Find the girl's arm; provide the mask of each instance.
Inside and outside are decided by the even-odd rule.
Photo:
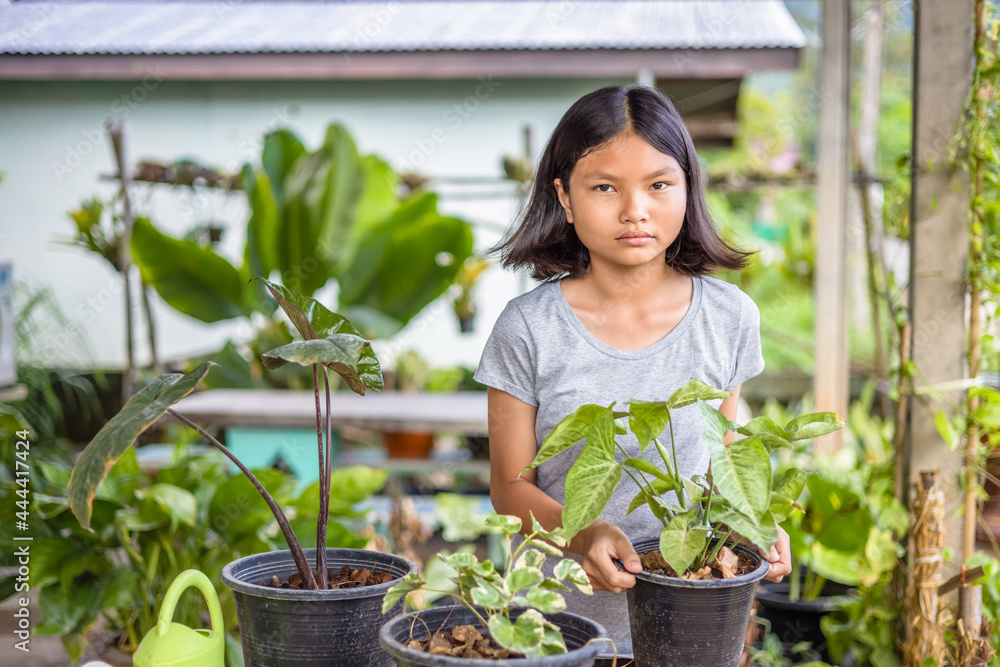
[[[520,476],[521,471],[533,460],[537,450],[535,431],[536,408],[503,391],[490,387],[488,391],[490,457],[491,463],[490,494],[493,505],[498,513],[521,517],[524,532],[530,532],[531,513],[545,529],[552,529],[561,525],[562,505],[537,487],[534,468]],[[595,589],[618,593],[635,585],[634,576],[617,569],[611,559],[619,558],[632,573],[641,571],[641,564],[628,539],[618,527],[599,519],[588,528],[579,532],[569,544],[568,550],[584,557],[583,567]]]
[[[791,573],[791,563],[790,542],[788,534],[781,527],[777,526],[779,538],[776,545],[772,547],[769,553],[764,555],[770,562],[770,567],[765,579],[779,583],[784,576]],[[730,421],[735,421],[741,388],[741,385],[732,390],[732,396],[724,399],[719,409]],[[731,431],[726,435],[725,442],[730,443],[733,435]]]

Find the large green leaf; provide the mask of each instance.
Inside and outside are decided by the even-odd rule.
[[[640,451],[645,451],[649,444],[662,433],[669,423],[670,415],[666,402],[649,402],[632,399],[629,403],[629,424],[631,430],[638,440],[640,447]]]
[[[360,395],[365,395],[366,386],[359,373],[363,371],[359,366],[364,356],[363,351],[370,346],[370,342],[363,338],[353,334],[342,333],[329,335],[327,338],[298,341],[271,350],[263,354],[262,359],[265,366],[272,370],[279,368],[289,362],[308,367],[315,364],[323,364],[338,373],[345,381],[351,390]]]
[[[768,510],[771,493],[772,472],[770,458],[758,435],[752,436],[725,444],[725,438],[730,425],[729,420],[717,410],[703,401],[699,401],[697,405],[705,424],[704,437],[709,447],[713,482],[722,496],[731,502],[736,509],[749,516],[758,517]]]
[[[844,552],[862,551],[873,524],[869,510],[862,505],[861,498],[848,488],[815,474],[808,479],[809,498],[803,523],[803,527],[814,535],[818,541],[828,548]]]
[[[196,523],[197,517],[197,502],[193,494],[188,490],[169,484],[154,484],[146,488],[138,490],[135,496],[142,501],[148,501],[156,504],[164,513],[169,518],[171,530],[176,530],[178,525],[183,524],[193,527]]]
[[[568,472],[565,487],[565,503],[562,514],[562,524],[565,530],[565,536],[569,539],[598,518],[608,503],[622,476],[623,466],[605,453],[586,446]]]
[[[705,401],[722,398],[726,398],[732,396],[731,392],[721,390],[711,387],[699,380],[693,378],[673,393],[667,402],[667,406],[671,409],[681,408],[699,401]]]
[[[713,526],[721,523],[728,526],[766,552],[777,542],[778,538],[777,526],[772,515],[767,510],[759,520],[748,516],[734,509],[727,503],[723,503],[713,508],[711,515]]]
[[[331,124],[327,130],[320,153],[329,158],[317,175],[317,183],[322,178],[323,192],[316,192],[306,202],[311,215],[321,220],[319,242],[321,250],[334,267],[342,266],[347,259],[346,252],[358,205],[365,188],[365,170],[350,133],[340,124]]]
[[[89,528],[93,504],[98,486],[107,474],[109,470],[141,433],[165,414],[167,409],[189,394],[215,364],[208,362],[186,374],[165,374],[130,398],[121,411],[104,426],[82,453],[74,466],[70,480],[70,498],[72,511],[84,528]]]
[[[543,640],[545,631],[544,618],[536,609],[528,609],[520,614],[513,624],[502,615],[498,614],[491,616],[488,622],[488,628],[493,639],[503,647],[515,652],[526,653],[536,648]]]
[[[144,281],[153,286],[161,297],[178,311],[202,321],[209,323],[250,314],[253,309],[249,303],[252,293],[247,287],[239,271],[223,257],[193,241],[175,239],[160,232],[145,218],[136,218],[132,231],[131,249]]]
[[[611,416],[614,403],[607,407],[592,404],[587,404],[578,408],[572,413],[561,420],[547,435],[533,461],[521,473],[535,467],[566,450],[581,440],[587,435],[590,428],[604,412]]]
[[[90,577],[81,577],[74,581],[69,589],[65,590],[60,586],[48,586],[42,589],[39,598],[39,605],[44,621],[35,628],[38,633],[44,635],[63,635],[80,628],[91,615],[93,608],[99,597],[99,591],[95,580]]]
[[[388,218],[399,205],[397,194],[400,179],[388,163],[375,155],[364,155],[360,159],[364,177],[364,189],[357,205],[355,225],[352,229],[351,240],[355,241],[369,229]]]
[[[436,210],[436,195],[428,192],[414,195],[384,222],[367,230],[350,259],[349,265],[338,277],[340,288],[339,299],[341,307],[363,305],[385,313],[404,324],[430,303],[443,294],[454,281],[463,262],[471,255],[473,243],[471,228],[465,221],[439,214]]]
[[[774,480],[769,508],[777,523],[781,523],[788,517],[796,506],[796,502],[801,494],[808,478],[807,474],[800,470],[792,468],[787,470],[778,478]]]
[[[840,416],[832,412],[820,412],[801,416],[789,421],[785,428],[788,435],[788,440],[794,441],[818,437],[843,428],[845,422]]]
[[[690,525],[697,520],[697,509],[693,508],[687,512],[681,513],[674,516],[660,534],[659,545],[661,554],[666,561],[680,577],[693,564],[707,543],[707,526]]]
[[[299,333],[307,340],[327,337],[331,335],[344,333],[348,334],[361,335],[346,318],[331,311],[314,299],[297,293],[282,286],[259,277],[255,279],[264,283]],[[364,384],[377,391],[383,391],[383,380],[378,359],[370,346],[363,349],[358,364],[358,374]]]

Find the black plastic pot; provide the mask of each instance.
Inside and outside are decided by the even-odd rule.
[[[392,660],[380,647],[378,641],[379,631],[383,624],[403,611],[402,599],[385,617],[380,613],[386,591],[408,573],[417,571],[416,563],[402,557],[373,551],[329,548],[327,552],[328,569],[336,571],[345,566],[390,572],[395,580],[383,584],[338,590],[289,590],[257,585],[257,581],[270,581],[273,576],[283,580],[297,571],[290,552],[286,550],[248,556],[226,565],[222,573],[223,583],[232,590],[236,603],[244,657],[246,667],[351,667],[392,665]],[[315,563],[316,548],[304,550],[310,562]]]
[[[743,545],[730,545],[736,553],[750,558],[757,566],[752,572],[734,578],[693,581],[647,573],[635,574],[637,584],[627,592],[633,650],[636,667],[734,667],[738,665],[744,644],[756,585],[767,573],[769,566],[756,548]],[[659,550],[659,539],[654,537],[631,542],[638,554]]]
[[[848,594],[849,587],[835,582],[827,581],[824,586],[825,595],[809,600],[791,601],[788,596],[790,585],[787,579],[779,583],[769,582],[762,583],[755,593],[761,607],[757,617],[769,621],[771,633],[776,635],[784,644],[794,644],[801,641],[809,641],[825,662],[830,662],[830,656],[827,650],[827,640],[822,632],[820,622],[821,618],[838,607],[842,601],[842,596]]]
[[[494,667],[516,663],[517,667],[591,667],[599,650],[605,642],[588,643],[591,639],[607,637],[605,629],[598,623],[569,612],[546,615],[547,619],[559,626],[568,649],[567,653],[535,658],[527,658],[508,661],[473,659],[436,655],[408,648],[405,644],[412,639],[423,640],[431,633],[462,625],[474,625],[485,635],[483,626],[469,608],[464,606],[437,607],[399,616],[384,624],[379,635],[379,642],[399,667]],[[512,618],[516,618],[523,609],[511,611]]]

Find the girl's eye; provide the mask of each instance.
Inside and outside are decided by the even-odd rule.
[[[608,184],[600,184],[595,187],[595,190],[602,192],[609,192],[613,191],[613,187]]]
[[[666,189],[669,185],[668,183],[664,182],[655,182],[651,187],[651,189],[656,190],[661,190]]]

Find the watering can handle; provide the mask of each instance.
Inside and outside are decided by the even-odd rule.
[[[224,628],[221,607],[216,590],[206,575],[197,570],[190,569],[181,573],[170,585],[162,603],[157,625],[157,635],[161,637],[166,635],[171,623],[175,607],[182,593],[188,588],[193,586],[199,589],[203,595],[208,605],[212,630],[224,637]]]

